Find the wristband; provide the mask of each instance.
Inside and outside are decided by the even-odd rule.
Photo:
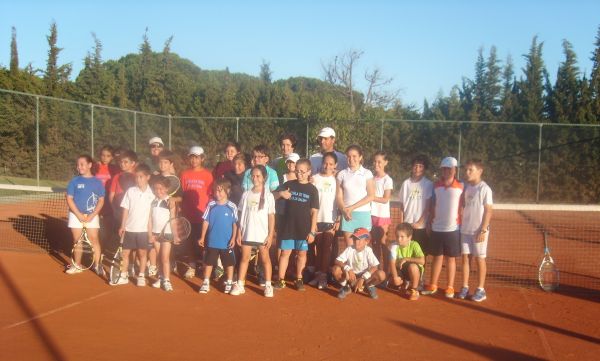
[[[349,265],[345,265],[343,268],[343,270],[347,272],[351,270],[351,267]]]
[[[363,279],[368,280],[370,277],[371,279],[371,273],[369,271],[365,271],[362,276]]]
[[[314,237],[316,237],[317,233],[312,231],[308,234]]]

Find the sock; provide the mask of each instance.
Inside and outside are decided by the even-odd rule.
[[[244,287],[245,281],[243,280],[238,280],[238,284],[240,287]]]
[[[340,281],[340,285],[343,287],[345,287],[347,285],[347,281],[345,280],[341,282]]]
[[[228,279],[226,282],[226,284],[231,284],[234,282],[232,280]]]
[[[477,290],[484,291],[485,289],[481,287],[477,287]]]
[[[265,281],[265,287],[267,287],[271,286],[271,281]]]
[[[144,277],[145,276],[144,273],[140,273],[139,272],[138,277]]]
[[[209,282],[209,278],[205,278],[203,282],[205,284],[209,284],[210,280]]]

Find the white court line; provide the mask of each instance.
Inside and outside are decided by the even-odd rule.
[[[45,317],[62,311],[79,305],[85,302],[90,301],[108,294],[113,292],[116,290],[110,290],[87,298],[80,301],[77,301],[55,309],[51,310],[35,316],[19,322],[3,327],[2,330],[7,330],[31,322],[31,321]]]

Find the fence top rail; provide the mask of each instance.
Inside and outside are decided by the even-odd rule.
[[[210,116],[180,116],[164,115],[153,113],[139,111],[123,108],[78,101],[55,97],[45,95],[28,93],[24,92],[0,88],[0,93],[6,93],[58,101],[68,103],[88,106],[143,115],[175,119],[204,119],[215,120],[224,119],[247,120],[300,120],[300,118],[286,117],[255,117],[223,116],[218,117]],[[460,125],[464,124],[475,125],[479,124],[492,125],[507,125],[530,126],[535,126],[542,127],[546,126],[569,127],[586,127],[599,128],[600,124],[583,124],[538,122],[534,123],[520,122],[506,122],[484,121],[450,120],[404,119],[375,119],[372,121],[395,123],[438,123]],[[366,119],[356,119],[357,123]]]

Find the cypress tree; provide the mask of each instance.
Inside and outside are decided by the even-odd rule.
[[[520,120],[526,122],[543,122],[544,118],[544,75],[546,71],[542,56],[543,42],[538,44],[537,36],[534,36],[528,54],[524,55],[526,62],[525,68],[522,69],[525,76],[519,83],[520,94],[519,99],[519,105],[523,110]]]
[[[595,41],[595,48],[592,54],[591,59],[593,63],[590,81],[590,86],[592,106],[592,115],[594,118],[596,123],[600,123],[600,27],[599,25]]]
[[[551,122],[566,123],[576,123],[579,87],[579,69],[576,64],[577,59],[571,43],[567,40],[563,40],[563,51],[565,55],[565,59],[560,65],[558,69],[556,82],[551,94],[549,106],[550,114],[549,113]]]
[[[10,67],[10,71],[11,75],[15,76],[18,72],[19,68],[19,61],[17,44],[16,33],[16,29],[13,25],[12,29],[11,40]]]

